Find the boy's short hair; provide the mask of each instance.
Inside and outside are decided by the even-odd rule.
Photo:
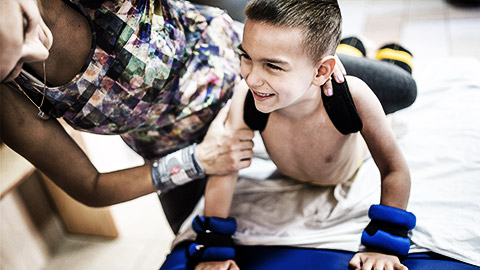
[[[317,61],[326,55],[333,55],[340,41],[341,33],[341,25],[342,19],[340,9],[336,0],[252,0],[246,5],[245,13],[248,19],[281,27],[287,27],[302,28],[304,35],[303,47],[309,57],[313,57],[312,61]]]

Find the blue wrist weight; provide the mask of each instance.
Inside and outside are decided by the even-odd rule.
[[[410,247],[410,240],[408,237],[408,232],[415,227],[416,222],[416,218],[414,214],[398,208],[381,205],[371,205],[368,215],[372,220],[362,233],[361,243],[368,247],[381,250],[387,253],[398,255],[407,255]]]
[[[416,218],[414,214],[410,212],[397,208],[388,206],[380,205],[372,205],[369,210],[368,214],[371,219],[381,221],[403,227],[409,230],[413,229],[416,224]]]
[[[212,217],[196,216],[192,222],[192,226],[195,232],[200,233],[209,230],[218,234],[231,235],[236,232],[237,228],[236,220],[233,218],[222,218]]]
[[[235,218],[224,218],[210,217],[196,216],[192,223],[192,227],[197,234],[195,242],[190,245],[187,251],[188,252],[187,256],[189,259],[187,268],[192,269],[201,261],[222,261],[235,258],[235,251],[233,247],[233,241],[232,236],[236,231],[237,227]]]

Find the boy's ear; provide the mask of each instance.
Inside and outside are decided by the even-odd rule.
[[[315,68],[315,72],[316,72],[312,83],[317,86],[321,86],[322,85],[328,80],[329,80],[334,70],[334,69],[336,62],[334,57],[332,56],[326,56],[316,63]]]

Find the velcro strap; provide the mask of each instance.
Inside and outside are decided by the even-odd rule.
[[[392,235],[398,236],[402,237],[407,238],[408,236],[409,229],[402,226],[397,225],[390,223],[376,220],[372,220],[365,229],[366,232],[371,236],[375,234],[378,230],[381,230]]]
[[[196,243],[192,243],[187,250],[187,255],[188,259],[197,262],[194,264],[197,264],[202,258],[205,251],[205,247]]]
[[[231,259],[233,259],[235,254],[234,248],[230,247],[207,247],[194,243],[190,245],[189,250],[190,258],[195,259],[199,261],[221,261]]]
[[[202,261],[203,253],[205,252],[205,248],[204,246],[194,243],[189,246],[189,247],[186,251],[186,256],[188,260],[187,259],[186,268],[189,270],[194,270],[197,264],[201,262]]]
[[[233,247],[216,247],[214,246],[208,247],[194,243],[189,246],[187,250],[187,259],[188,257],[187,265],[187,269],[194,269],[197,264],[203,261],[223,261],[233,259],[235,255],[235,251]]]
[[[197,243],[206,246],[220,246],[229,247],[233,246],[233,240],[231,236],[231,235],[220,234],[211,232],[199,232],[201,233],[197,233],[196,242]]]

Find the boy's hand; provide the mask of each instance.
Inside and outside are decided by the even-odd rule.
[[[334,56],[336,61],[336,64],[334,69],[333,76],[336,82],[341,83],[344,81],[344,76],[347,74],[345,69],[336,53]],[[333,89],[332,84],[330,80],[328,80],[323,86],[323,90],[326,96],[331,96],[333,93]]]
[[[228,261],[224,261],[218,262],[220,261],[203,262],[199,263],[195,268],[195,270],[239,270],[239,268],[233,260],[226,260]]]
[[[360,270],[408,270],[408,268],[402,264],[397,256],[390,255],[374,252],[361,252],[356,254],[350,261],[349,266],[350,269]]]

